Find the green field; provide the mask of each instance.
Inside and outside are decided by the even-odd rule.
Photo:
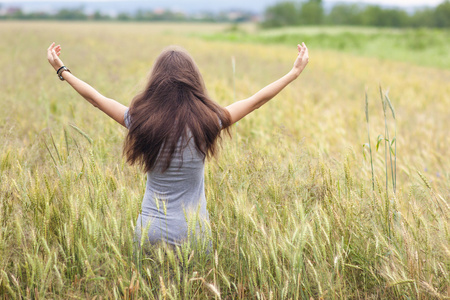
[[[238,27],[238,38],[230,38],[229,26],[217,24],[176,24],[0,22],[0,91],[0,298],[67,299],[92,298],[161,299],[445,299],[450,297],[450,108],[450,68],[448,52],[449,40],[418,54],[405,47],[370,41],[373,34],[383,38],[383,31],[369,29],[353,30],[354,37],[364,51],[321,45],[333,34],[304,28],[262,32],[250,27]],[[46,59],[46,48],[53,41],[62,45],[62,59],[75,75],[91,84],[102,93],[127,105],[144,85],[153,61],[165,46],[176,43],[185,47],[198,63],[210,95],[222,105],[247,97],[290,70],[296,55],[296,47],[286,43],[295,39],[296,31],[306,30],[311,47],[309,64],[300,78],[269,103],[234,126],[231,139],[225,138],[218,158],[207,163],[205,177],[214,252],[210,255],[202,254],[202,248],[184,246],[177,256],[162,247],[152,249],[148,256],[133,255],[133,233],[145,187],[145,174],[125,164],[121,144],[127,132],[80,97],[65,83],[59,81]],[[395,121],[388,106],[386,119],[390,142],[396,146],[396,155],[385,151],[385,122],[379,88],[388,94],[395,112]],[[375,181],[373,190],[369,150],[362,146],[369,142],[365,110],[366,89]],[[290,36],[286,41],[262,41],[262,36]],[[445,32],[422,31],[424,35],[441,39]],[[398,43],[409,38],[398,31]],[[393,190],[393,174],[396,179],[396,194]],[[236,62],[235,74],[232,67],[232,56]],[[390,158],[397,163],[391,170]]]
[[[195,36],[200,36],[208,40],[226,40],[236,42],[270,44],[281,44],[290,45],[294,44],[300,39],[308,44],[310,49],[319,50],[327,49],[361,56],[405,62],[417,65],[446,69],[450,69],[450,41],[450,31],[435,29],[408,29],[352,27],[333,27],[321,26],[291,27],[278,29],[260,30],[255,26],[246,24],[244,25],[232,25],[221,32],[207,33],[196,33]]]

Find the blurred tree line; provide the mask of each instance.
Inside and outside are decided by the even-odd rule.
[[[244,22],[251,21],[255,16],[254,14],[247,12],[231,12],[209,13],[207,12],[191,15],[180,12],[169,10],[159,10],[155,11],[139,10],[134,13],[121,12],[115,16],[104,14],[99,11],[92,13],[86,13],[83,7],[71,9],[61,9],[55,13],[41,12],[23,12],[21,8],[11,8],[4,9],[2,14],[0,14],[0,19],[36,20],[75,20],[82,21],[87,20],[100,21],[104,20],[127,21],[157,21],[186,22]],[[2,7],[0,2],[0,11]]]
[[[343,3],[334,5],[328,13],[324,11],[322,0],[309,0],[301,3],[290,1],[281,2],[267,8],[265,12],[264,20],[261,24],[264,28],[301,25],[346,25],[365,26],[388,27],[425,27],[450,28],[450,0],[446,0],[434,8],[427,8],[418,10],[411,14],[401,9],[385,8],[375,5],[347,4]]]
[[[8,19],[31,20],[86,20],[94,18],[105,19],[109,17],[104,16],[97,12],[91,16],[86,15],[81,8],[75,9],[63,9],[59,10],[56,14],[50,14],[43,12],[35,12],[25,13],[19,8],[10,8],[6,13],[0,15],[0,19]]]

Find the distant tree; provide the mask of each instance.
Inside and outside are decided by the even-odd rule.
[[[362,18],[361,14],[362,10],[362,6],[355,4],[336,4],[332,9],[329,14],[327,18],[327,23],[338,25],[362,25]]]
[[[322,0],[310,0],[306,2],[305,2],[301,5],[300,12],[300,23],[303,24],[311,25],[322,24],[324,19],[324,11],[322,5]]]
[[[449,28],[450,26],[450,1],[446,0],[436,7],[434,14],[435,26],[441,28]]]
[[[55,16],[56,19],[63,20],[85,20],[88,18],[87,17],[84,13],[82,8],[77,8],[79,9],[63,9],[59,10],[57,14]]]
[[[384,9],[382,14],[384,22],[382,26],[387,27],[408,27],[410,18],[406,11],[398,9]]]
[[[376,5],[362,6],[353,4],[338,4],[333,7],[326,19],[327,24],[342,25],[357,25],[381,27],[435,27],[446,28],[450,27],[450,0],[446,0],[439,5],[434,9],[430,8],[419,10],[410,15],[405,11],[400,9],[387,9]]]
[[[127,13],[119,13],[117,16],[117,20],[122,21],[130,21],[132,19],[131,16]]]
[[[110,18],[109,16],[105,15],[104,15],[99,11],[95,11],[95,13],[94,14],[90,16],[92,20],[109,20]]]
[[[435,10],[428,8],[427,9],[419,10],[414,13],[410,18],[410,26],[415,27],[434,27],[435,23],[434,17],[435,11]]]
[[[361,14],[362,16],[362,25],[369,26],[382,26],[384,25],[383,14],[383,10],[381,7],[374,5],[369,5],[371,6],[367,6]]]
[[[263,27],[277,27],[291,25],[296,25],[300,24],[300,17],[299,10],[296,4],[292,2],[281,2],[275,5],[270,6],[265,10],[265,14],[264,19],[265,19],[262,24]]]

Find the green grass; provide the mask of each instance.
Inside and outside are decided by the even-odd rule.
[[[65,299],[71,298],[182,299],[311,299],[444,299],[450,296],[449,194],[450,190],[448,116],[450,112],[450,71],[326,50],[312,49],[310,63],[299,79],[268,104],[238,123],[233,129],[233,139],[225,139],[219,159],[208,162],[205,172],[206,192],[211,221],[213,250],[210,256],[203,253],[204,246],[182,248],[177,255],[162,247],[151,248],[149,255],[133,255],[133,233],[145,186],[145,175],[126,165],[121,155],[124,130],[74,93],[66,83],[60,82],[46,60],[46,49],[53,40],[63,45],[62,59],[73,72],[108,96],[128,105],[131,99],[143,86],[152,62],[164,46],[174,43],[183,45],[198,62],[211,96],[223,105],[248,96],[289,70],[296,55],[296,46],[209,41],[191,37],[194,31],[216,32],[217,28],[176,25],[87,23],[15,23],[0,23],[0,86],[2,91],[0,119],[0,298]],[[375,137],[386,132],[378,88],[380,83],[387,90],[395,111],[397,151],[396,194],[386,187],[385,151],[375,149]],[[374,171],[374,190],[370,160],[364,158],[362,145],[368,142],[364,105],[366,86]],[[388,123],[392,140],[393,123]],[[232,65],[232,56],[235,61],[235,76]]]
[[[221,32],[196,34],[208,40],[216,40],[268,44],[284,44],[289,45],[304,42],[312,49],[326,49],[358,55],[403,62],[432,67],[450,69],[450,58],[448,54],[450,50],[450,31],[446,30],[424,29],[389,29],[346,27],[293,27],[265,30],[256,30],[247,26],[235,26]]]

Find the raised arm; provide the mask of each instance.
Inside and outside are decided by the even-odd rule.
[[[101,94],[88,84],[74,76],[73,74],[68,71],[65,71],[60,74],[77,92],[89,102],[93,105],[98,108],[121,125],[125,126],[124,121],[124,114],[127,108],[127,107],[116,101],[112,99],[106,97]],[[64,65],[59,56],[61,52],[61,45],[55,46],[55,43],[52,43],[47,51],[47,57],[49,62],[56,71],[60,69]]]
[[[249,98],[236,102],[226,107],[226,108],[230,112],[232,124],[238,121],[273,98],[275,96],[290,83],[296,79],[307,65],[309,57],[306,45],[303,42],[302,45],[297,45],[298,49],[298,55],[291,70],[285,75],[279,79],[265,87]]]

